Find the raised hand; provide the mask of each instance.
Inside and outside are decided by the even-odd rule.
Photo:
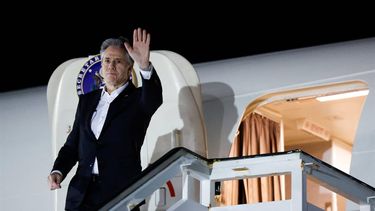
[[[144,70],[148,68],[149,64],[149,60],[150,52],[149,48],[150,42],[150,34],[146,32],[146,30],[139,28],[134,30],[133,35],[133,46],[130,46],[129,42],[124,44],[127,50],[134,61],[138,64],[140,68]]]

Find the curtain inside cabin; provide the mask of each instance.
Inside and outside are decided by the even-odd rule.
[[[279,123],[273,121],[256,113],[252,113],[242,121],[234,141],[231,148],[229,157],[237,157],[255,155],[267,153],[274,153],[278,152],[280,140],[280,127]],[[250,179],[226,181],[222,182],[221,204],[226,206],[231,205],[272,201],[283,200],[281,196],[280,180],[280,176],[269,176],[271,177],[254,178]]]

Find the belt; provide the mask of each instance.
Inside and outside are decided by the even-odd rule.
[[[94,182],[98,182],[99,180],[99,174],[92,174],[91,177],[91,181]]]

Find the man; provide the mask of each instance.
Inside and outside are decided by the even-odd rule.
[[[162,102],[162,90],[160,81],[157,74],[149,60],[149,54],[150,34],[139,28],[134,30],[133,37],[133,46],[120,39],[106,39],[101,46],[102,66],[101,74],[104,79],[105,85],[104,89],[94,91],[80,97],[72,130],[68,137],[66,142],[59,152],[50,175],[48,177],[51,190],[60,189],[60,184],[74,165],[78,162],[78,169],[69,184],[65,208],[69,210],[96,210],[130,184],[133,179],[141,172],[140,151],[150,119]],[[134,62],[138,63],[141,70],[142,80],[142,88],[136,88],[129,79]]]

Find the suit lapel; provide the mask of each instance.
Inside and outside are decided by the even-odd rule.
[[[94,134],[91,129],[91,122],[93,114],[95,111],[99,102],[101,95],[102,90],[100,89],[96,91],[98,93],[94,93],[94,95],[90,98],[89,99],[89,103],[88,101],[86,110],[87,109],[85,113],[87,114],[85,121],[86,127],[91,138],[95,140],[96,140],[96,138]]]
[[[100,140],[100,138],[110,124],[110,123],[120,112],[124,110],[127,104],[128,104],[127,101],[129,95],[136,90],[135,86],[130,82],[128,86],[117,96],[115,100],[114,99],[110,105],[106,118],[106,119],[99,137]]]

